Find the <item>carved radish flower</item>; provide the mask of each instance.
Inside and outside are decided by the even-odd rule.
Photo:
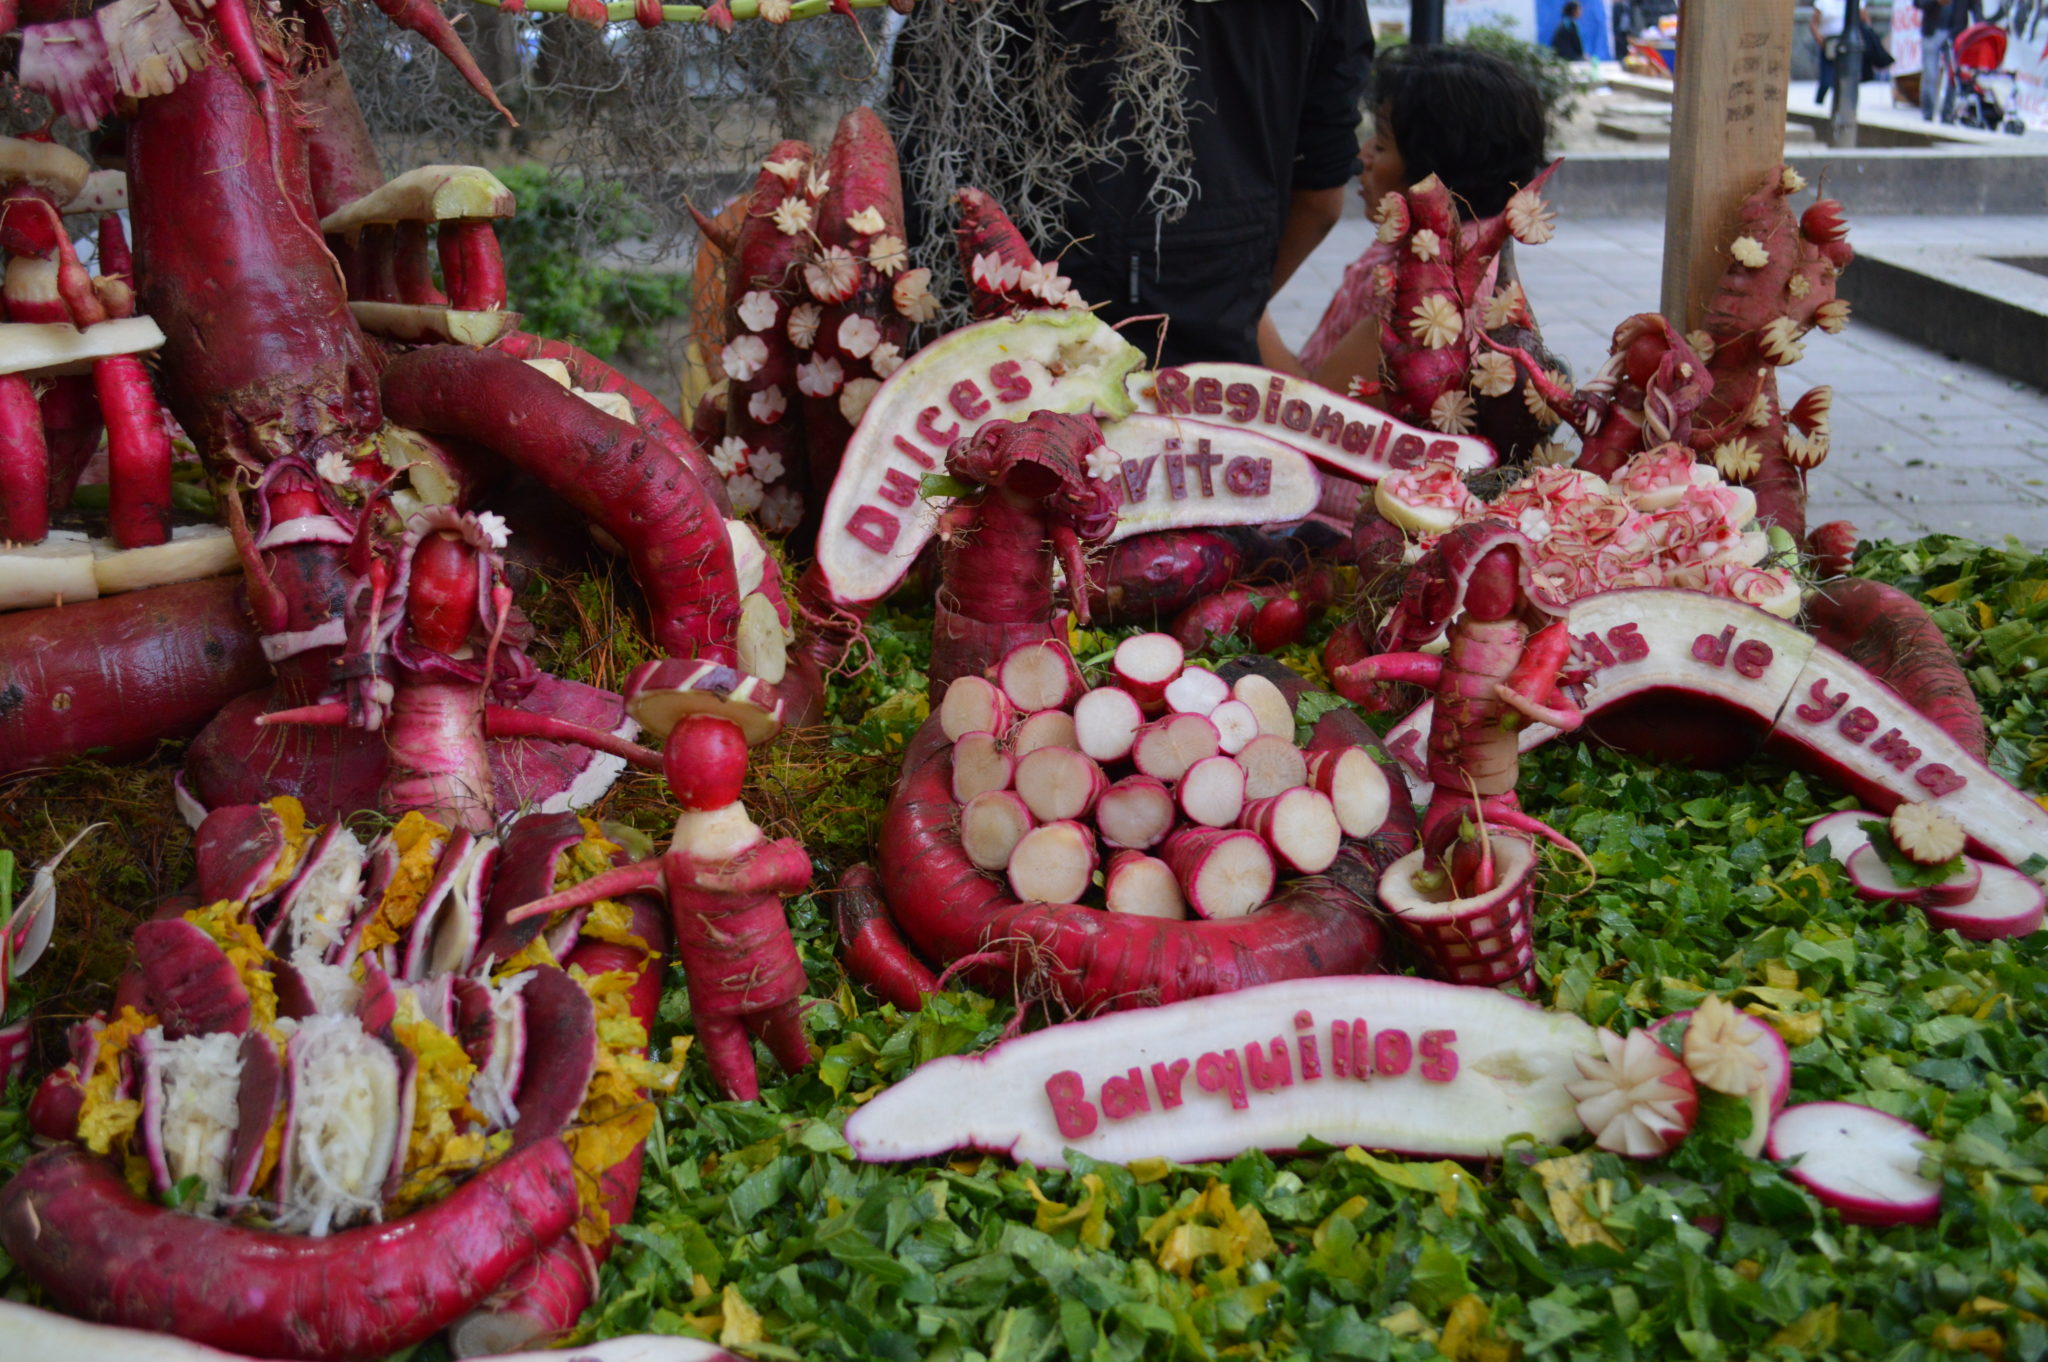
[[[814,165],[808,174],[805,193],[807,197],[814,201],[822,200],[830,189],[830,173],[826,168]]]
[[[1765,358],[1774,364],[1781,366],[1797,363],[1804,356],[1804,347],[1799,338],[1801,333],[1798,323],[1791,318],[1782,316],[1773,319],[1765,327],[1758,342]]]
[[[906,270],[892,285],[892,296],[897,311],[912,321],[920,323],[928,322],[937,316],[939,309],[938,299],[930,292],[929,285],[931,270],[923,268]]]
[[[1471,388],[1483,397],[1501,397],[1514,387],[1517,380],[1517,371],[1513,361],[1505,355],[1495,352],[1488,352],[1479,356],[1472,365]]]
[[[877,377],[886,379],[902,366],[904,359],[900,349],[894,342],[883,342],[875,347],[869,356],[870,365]]]
[[[1106,482],[1121,475],[1121,455],[1106,446],[1099,446],[1090,452],[1086,461],[1086,467],[1089,477]]]
[[[997,293],[1006,293],[1017,288],[1022,276],[1021,266],[1003,260],[993,253],[976,254],[972,262],[970,273],[974,283],[988,292]]]
[[[1718,446],[1713,453],[1713,461],[1717,470],[1731,481],[1742,482],[1755,475],[1761,466],[1761,451],[1748,437],[1737,437]]]
[[[1746,424],[1752,428],[1762,429],[1770,424],[1772,415],[1772,402],[1769,387],[1765,385],[1759,387],[1752,399],[1746,415]]]
[[[1397,192],[1388,192],[1374,209],[1373,217],[1378,226],[1377,239],[1384,244],[1391,244],[1407,233],[1410,226],[1410,211],[1406,200]]]
[[[772,385],[750,394],[748,401],[748,413],[753,420],[764,425],[771,425],[780,420],[787,410],[787,399],[780,385]]]
[[[1468,434],[1473,428],[1476,409],[1474,402],[1466,392],[1454,389],[1440,394],[1431,406],[1430,421],[1434,428],[1447,434],[1458,435]]]
[[[848,380],[839,394],[838,403],[841,414],[850,425],[859,425],[881,381],[871,377],[861,377]]]
[[[1797,194],[1807,186],[1807,180],[1791,166],[1787,165],[1781,168],[1780,182],[1783,192],[1787,194]]]
[[[764,447],[751,452],[748,463],[748,472],[765,485],[779,481],[786,471],[782,453],[772,448]]]
[[[779,314],[779,307],[773,294],[765,290],[752,290],[744,294],[735,312],[748,330],[758,332],[765,331],[774,325]]]
[[[1019,288],[1050,305],[1058,306],[1065,301],[1071,289],[1070,279],[1058,274],[1057,264],[1050,262],[1040,262],[1022,270],[1019,279]]]
[[[1604,1028],[1598,1032],[1603,1057],[1574,1056],[1581,1078],[1566,1083],[1566,1092],[1577,1102],[1577,1114],[1601,1148],[1633,1158],[1654,1158],[1669,1152],[1691,1130],[1697,1110],[1697,1090],[1693,1079],[1677,1056],[1645,1030],[1635,1030],[1625,1039]]]
[[[870,246],[867,259],[870,266],[884,276],[892,276],[905,267],[908,262],[907,248],[902,239],[893,234],[885,234],[875,237]]]
[[[731,339],[721,352],[721,363],[727,375],[736,381],[744,382],[754,377],[768,361],[767,343],[758,335],[746,334]]]
[[[1832,389],[1830,385],[1819,385],[1808,390],[1796,401],[1788,413],[1788,418],[1793,424],[1809,433],[1823,432],[1828,428],[1832,405]]]
[[[1792,299],[1797,300],[1805,298],[1811,291],[1812,285],[1810,280],[1805,274],[1794,274],[1787,282],[1787,293]]]
[[[1567,443],[1551,441],[1539,444],[1531,454],[1531,464],[1535,467],[1552,467],[1569,465],[1576,457],[1576,451]]]
[[[1930,866],[1942,864],[1961,855],[1967,842],[1963,827],[1945,812],[1923,801],[1906,801],[1893,810],[1887,825],[1893,840],[1903,854],[1917,864]]]
[[[728,478],[746,469],[749,451],[745,442],[737,437],[728,436],[713,447],[708,456],[713,468],[722,476]]]
[[[831,396],[837,392],[844,380],[844,370],[836,359],[826,356],[819,356],[797,367],[797,386],[802,393],[808,396],[822,398]]]
[[[773,210],[772,219],[778,230],[785,235],[797,235],[809,230],[813,217],[813,210],[809,203],[798,197],[792,196],[786,198]]]
[[[1506,208],[1506,217],[1511,232],[1517,241],[1527,244],[1541,244],[1551,240],[1555,229],[1555,213],[1540,195],[1528,189],[1521,189],[1511,197]]]
[[[1687,333],[1686,342],[1704,362],[1710,362],[1717,348],[1714,338],[1704,330],[1695,330]]]
[[[855,234],[870,235],[881,232],[886,225],[884,218],[875,207],[869,206],[846,218],[846,226]]]
[[[838,330],[837,339],[839,346],[846,354],[855,358],[867,357],[881,340],[881,331],[875,322],[864,316],[853,314],[843,319]]]
[[[803,270],[806,285],[814,298],[823,303],[843,302],[852,296],[858,287],[859,263],[845,248],[836,245],[825,247]]]
[[[330,450],[321,454],[315,462],[315,471],[323,481],[339,486],[348,483],[354,474],[349,458],[338,450]]]
[[[760,18],[770,23],[777,24],[785,23],[791,18],[793,10],[793,0],[760,0],[757,12]]]
[[[793,187],[803,174],[806,164],[804,160],[796,157],[778,161],[764,161],[762,168]]]
[[[1528,318],[1524,291],[1519,283],[1511,283],[1490,297],[1485,304],[1484,323],[1489,331],[1526,322]]]
[[[1839,334],[1845,329],[1850,313],[1850,305],[1847,300],[1837,298],[1822,304],[1815,313],[1816,324],[1827,334]]]
[[[1433,230],[1424,228],[1416,231],[1410,239],[1409,250],[1417,260],[1428,262],[1437,259],[1441,253],[1442,245],[1441,240]]]
[[[1825,432],[1810,436],[1791,431],[1786,434],[1784,448],[1788,461],[1798,468],[1810,470],[1818,466],[1825,460],[1830,448],[1830,441]]]
[[[780,485],[767,491],[762,497],[758,510],[757,518],[762,527],[772,534],[784,535],[794,530],[802,519],[803,505],[801,494],[788,485]]]
[[[1763,1054],[1752,1045],[1759,1024],[1715,995],[1709,993],[1691,1013],[1681,1051],[1685,1064],[1697,1083],[1717,1092],[1746,1099],[1751,1111],[1751,1131],[1741,1147],[1751,1158],[1762,1150],[1772,1114],[1773,1083],[1770,1067]]]
[[[822,309],[813,303],[803,303],[792,309],[787,326],[787,332],[792,343],[800,349],[809,349],[814,346],[822,318]]]
[[[1769,262],[1769,255],[1763,245],[1754,237],[1744,234],[1735,238],[1731,245],[1730,251],[1733,258],[1742,265],[1751,269],[1761,269]]]
[[[1443,349],[1455,342],[1462,331],[1463,317],[1455,302],[1448,294],[1436,293],[1425,296],[1417,306],[1409,324],[1411,335],[1417,343],[1428,349]]]
[[[726,482],[727,494],[735,514],[743,516],[757,509],[762,502],[764,489],[762,483],[748,474],[740,473],[727,477]]]
[[[1559,414],[1551,408],[1539,391],[1537,385],[1532,383],[1524,387],[1522,395],[1525,407],[1532,417],[1542,424],[1556,424],[1560,419]],[[1543,375],[1559,388],[1565,385],[1565,376],[1559,371],[1546,370]]]

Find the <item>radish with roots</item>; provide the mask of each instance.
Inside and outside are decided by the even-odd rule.
[[[1908,1122],[1869,1107],[1847,1102],[1814,1102],[1785,1108],[1772,1124],[1768,1145],[1770,1158],[1791,1164],[1787,1174],[1840,1214],[1846,1223],[1883,1227],[1931,1222],[1940,1214],[1941,1184],[1920,1173],[1927,1135]]]

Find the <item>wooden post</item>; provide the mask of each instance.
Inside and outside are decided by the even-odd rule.
[[[1685,0],[1681,7],[1669,169],[1661,310],[1682,330],[1694,329],[1723,271],[1742,200],[1783,157],[1794,0]]]

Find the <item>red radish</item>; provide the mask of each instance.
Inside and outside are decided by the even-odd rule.
[[[1201,652],[1217,639],[1246,636],[1263,605],[1274,596],[1278,588],[1270,586],[1236,585],[1189,604],[1172,622],[1169,633],[1190,653]]]
[[[1925,1223],[1934,1220],[1940,1212],[1941,1184],[1920,1174],[1926,1134],[1908,1122],[1864,1105],[1842,1102],[1814,1102],[1785,1108],[1772,1124],[1768,1144],[1771,1159],[1793,1163],[1787,1172],[1850,1223],[1875,1226]]]
[[[1968,861],[1981,875],[1981,883],[1974,896],[1963,902],[1939,903],[1930,896],[1922,905],[1931,925],[1940,930],[1952,930],[1969,940],[1990,940],[2024,936],[2041,929],[2048,902],[2040,882],[2006,866]]]
[[[1239,753],[1261,734],[1259,718],[1249,705],[1237,700],[1225,700],[1206,715],[1217,729],[1222,752],[1231,755]]]
[[[1238,823],[1261,836],[1281,862],[1297,872],[1319,874],[1335,862],[1343,836],[1329,797],[1312,789],[1298,787],[1245,805]]]
[[[963,804],[983,793],[1010,789],[1014,778],[1017,761],[991,733],[968,733],[953,744],[952,763],[952,791],[956,801]]]
[[[1262,735],[1249,742],[1237,755],[1238,764],[1246,771],[1246,796],[1248,800],[1264,799],[1308,783],[1308,758],[1288,737]]]
[[[1021,903],[1076,904],[1089,888],[1098,861],[1094,837],[1082,824],[1062,821],[1044,824],[1025,834],[1014,848],[1007,874],[1010,887]]]
[[[1238,575],[1245,555],[1231,537],[1210,529],[1171,529],[1140,534],[1113,544],[1103,557],[1090,564],[1089,600],[1091,608],[1107,625],[1152,624],[1160,618],[1170,619],[1192,602],[1222,590]]]
[[[1029,716],[1016,725],[1009,744],[1012,754],[1019,760],[1041,748],[1056,747],[1080,751],[1075,717],[1064,710],[1043,710]]]
[[[284,1060],[275,1041],[260,1031],[252,1031],[241,1040],[240,1051],[240,1084],[236,1095],[237,1121],[228,1162],[224,1193],[232,1199],[252,1195],[263,1165],[270,1136],[282,1112],[285,1092]]]
[[[1671,1026],[1683,1026],[1682,1059],[1700,1086],[1747,1100],[1750,1110],[1752,1128],[1740,1147],[1752,1158],[1762,1151],[1772,1119],[1784,1105],[1789,1094],[1792,1065],[1785,1043],[1775,1030],[1756,1017],[1736,1009],[1710,993],[1697,1009],[1674,1014],[1648,1028],[1653,1037]]]
[[[1129,756],[1145,720],[1139,702],[1126,690],[1105,686],[1089,692],[1075,704],[1073,723],[1075,739],[1080,751],[1099,762],[1119,761]]]
[[[1311,623],[1311,610],[1305,603],[1291,595],[1279,594],[1266,599],[1251,620],[1246,634],[1255,652],[1270,653],[1300,641]]]
[[[1340,748],[1321,751],[1308,758],[1305,783],[1329,797],[1344,835],[1356,838],[1372,837],[1386,824],[1394,799],[1393,786],[1381,764],[1361,748]]]
[[[1275,876],[1274,860],[1263,839],[1251,831],[1236,829],[1185,828],[1168,836],[1162,853],[1182,887],[1185,898],[1196,915],[1212,920],[1245,916],[1262,906],[1272,893]]]
[[[1928,717],[1972,756],[1981,760],[1987,747],[1984,718],[1973,687],[1941,632],[1919,601],[1890,584],[1861,578],[1847,578],[1824,585],[1807,598],[1807,623],[1814,636],[1898,691],[1913,708]]]
[[[1021,645],[1004,656],[997,669],[997,683],[1019,711],[1028,715],[1043,710],[1065,708],[1082,691],[1083,685],[1078,668],[1065,644],[1054,640],[1044,640]]]
[[[965,803],[960,813],[960,841],[969,859],[979,868],[993,872],[1003,872],[1010,864],[1016,846],[1038,823],[1020,795],[1007,790],[981,793]]]
[[[1047,747],[1034,751],[1017,762],[1014,779],[1015,790],[1036,819],[1046,823],[1087,818],[1109,783],[1098,764],[1083,754],[1068,748]]]
[[[458,832],[442,855],[434,877],[406,935],[406,944],[400,976],[410,981],[461,972],[470,968],[484,926],[484,906],[499,847],[495,838],[470,838]]]
[[[1694,1080],[1680,1059],[1645,1029],[1635,1030],[1625,1039],[1603,1028],[1599,1032],[1602,1056],[1575,1055],[1581,1077],[1564,1085],[1577,1104],[1577,1115],[1602,1148],[1637,1159],[1658,1157],[1670,1151],[1691,1129],[1696,1115],[1697,1095]]]
[[[270,805],[225,805],[211,810],[195,831],[194,858],[198,872],[198,897],[209,904],[228,898],[256,910],[283,886],[279,871],[288,851],[282,818]],[[297,848],[289,848],[290,854],[297,855]]]
[[[1098,799],[1095,816],[1097,828],[1105,845],[1119,848],[1150,848],[1163,842],[1175,824],[1176,808],[1173,796],[1165,782],[1153,776],[1133,775],[1111,784]]]
[[[1178,640],[1168,634],[1148,633],[1131,636],[1119,643],[1113,655],[1112,670],[1118,685],[1134,697],[1146,713],[1157,714],[1166,708],[1165,689],[1182,673],[1186,653]]]
[[[1153,722],[1139,730],[1132,751],[1132,759],[1139,772],[1171,783],[1179,780],[1196,761],[1219,754],[1221,747],[1220,736],[1214,724],[1202,715],[1174,714]]]
[[[1192,668],[1184,671],[1165,687],[1164,698],[1168,709],[1174,713],[1206,716],[1230,698],[1230,686],[1213,672],[1198,668]]]
[[[791,338],[790,317],[801,298],[801,260],[812,248],[811,233],[798,229],[790,214],[811,217],[816,206],[802,188],[813,159],[813,149],[803,141],[785,140],[773,147],[757,172],[733,246],[725,315],[726,349],[722,352],[728,379],[727,415],[719,434],[742,442],[747,454],[747,473],[768,489],[757,513],[770,531],[783,536],[795,529],[830,485],[815,478],[804,430],[806,408],[797,388],[799,349]],[[988,724],[972,724],[972,728],[1001,728]]]
[[[450,1029],[478,1071],[471,1084],[470,1101],[495,1128],[510,1128],[519,1118],[513,1099],[525,1061],[526,1035],[524,1003],[521,994],[534,975],[529,970],[495,984],[464,977],[455,981],[452,991],[454,1015]]]
[[[947,737],[955,740],[970,732],[984,732],[1000,736],[1008,733],[1015,717],[1015,707],[1007,695],[991,681],[977,676],[959,677],[947,690],[939,708],[941,726]]]
[[[38,400],[27,379],[18,374],[0,375],[0,446],[7,451],[0,463],[0,542],[31,544],[43,542],[49,530],[50,466]]]
[[[1213,828],[1231,827],[1244,807],[1245,771],[1230,756],[1218,755],[1200,760],[1191,765],[1180,781],[1177,791],[1177,801],[1184,815],[1193,823]]]
[[[1887,829],[1899,851],[1916,864],[1923,866],[1938,866],[1961,855],[1966,843],[1965,832],[1959,823],[1935,806],[1924,801],[1906,801],[1893,808]]]
[[[691,714],[681,719],[670,732],[663,746],[663,774],[678,802],[686,809],[711,809],[737,802],[746,781],[747,743],[738,724],[707,714]]]
[[[315,1240],[185,1215],[144,1201],[128,1190],[119,1166],[67,1144],[35,1155],[0,1192],[0,1246],[66,1310],[87,1317],[264,1357],[312,1357],[332,1362],[380,1356],[425,1340],[482,1299],[577,1218],[578,1200],[571,1160],[558,1139],[510,1154],[430,1207],[385,1225],[366,1226]]]
[[[1111,858],[1105,884],[1105,904],[1108,912],[1170,920],[1180,920],[1188,917],[1186,905],[1171,867],[1164,861],[1135,850],[1120,850]]]
[[[1256,716],[1261,734],[1285,739],[1291,742],[1294,735],[1294,720],[1293,707],[1279,687],[1268,678],[1255,672],[1247,672],[1232,683],[1231,698],[1248,706]]]
[[[170,918],[141,923],[133,934],[134,949],[152,1012],[161,1018],[167,1038],[219,1031],[240,1035],[251,1026],[252,1006],[250,995],[224,951],[203,929],[182,918]]]
[[[835,915],[842,960],[849,974],[881,998],[902,1011],[920,1011],[924,996],[940,991],[937,977],[912,951],[890,919],[875,871],[867,865],[856,865],[841,877]]]

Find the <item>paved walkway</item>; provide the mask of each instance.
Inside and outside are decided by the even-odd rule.
[[[1810,521],[1849,518],[1867,538],[1908,538],[1939,530],[1993,543],[2010,534],[2035,547],[2048,547],[2048,394],[1853,322],[1843,336],[1811,335],[1805,358],[1780,379],[1788,401],[1809,386],[1831,384],[1836,396],[1830,458],[1811,476]],[[1518,264],[1547,341],[1584,378],[1604,360],[1614,326],[1633,312],[1656,310],[1660,293],[1663,226],[1658,220],[1595,220],[1564,223],[1552,243],[1518,250]],[[2004,255],[2048,255],[2048,216],[2017,218],[1907,217],[1852,220],[1852,242],[1869,246],[1937,244]],[[1274,302],[1275,318],[1283,336],[1296,346],[1307,338],[1344,269],[1371,242],[1372,223],[1347,217]]]

